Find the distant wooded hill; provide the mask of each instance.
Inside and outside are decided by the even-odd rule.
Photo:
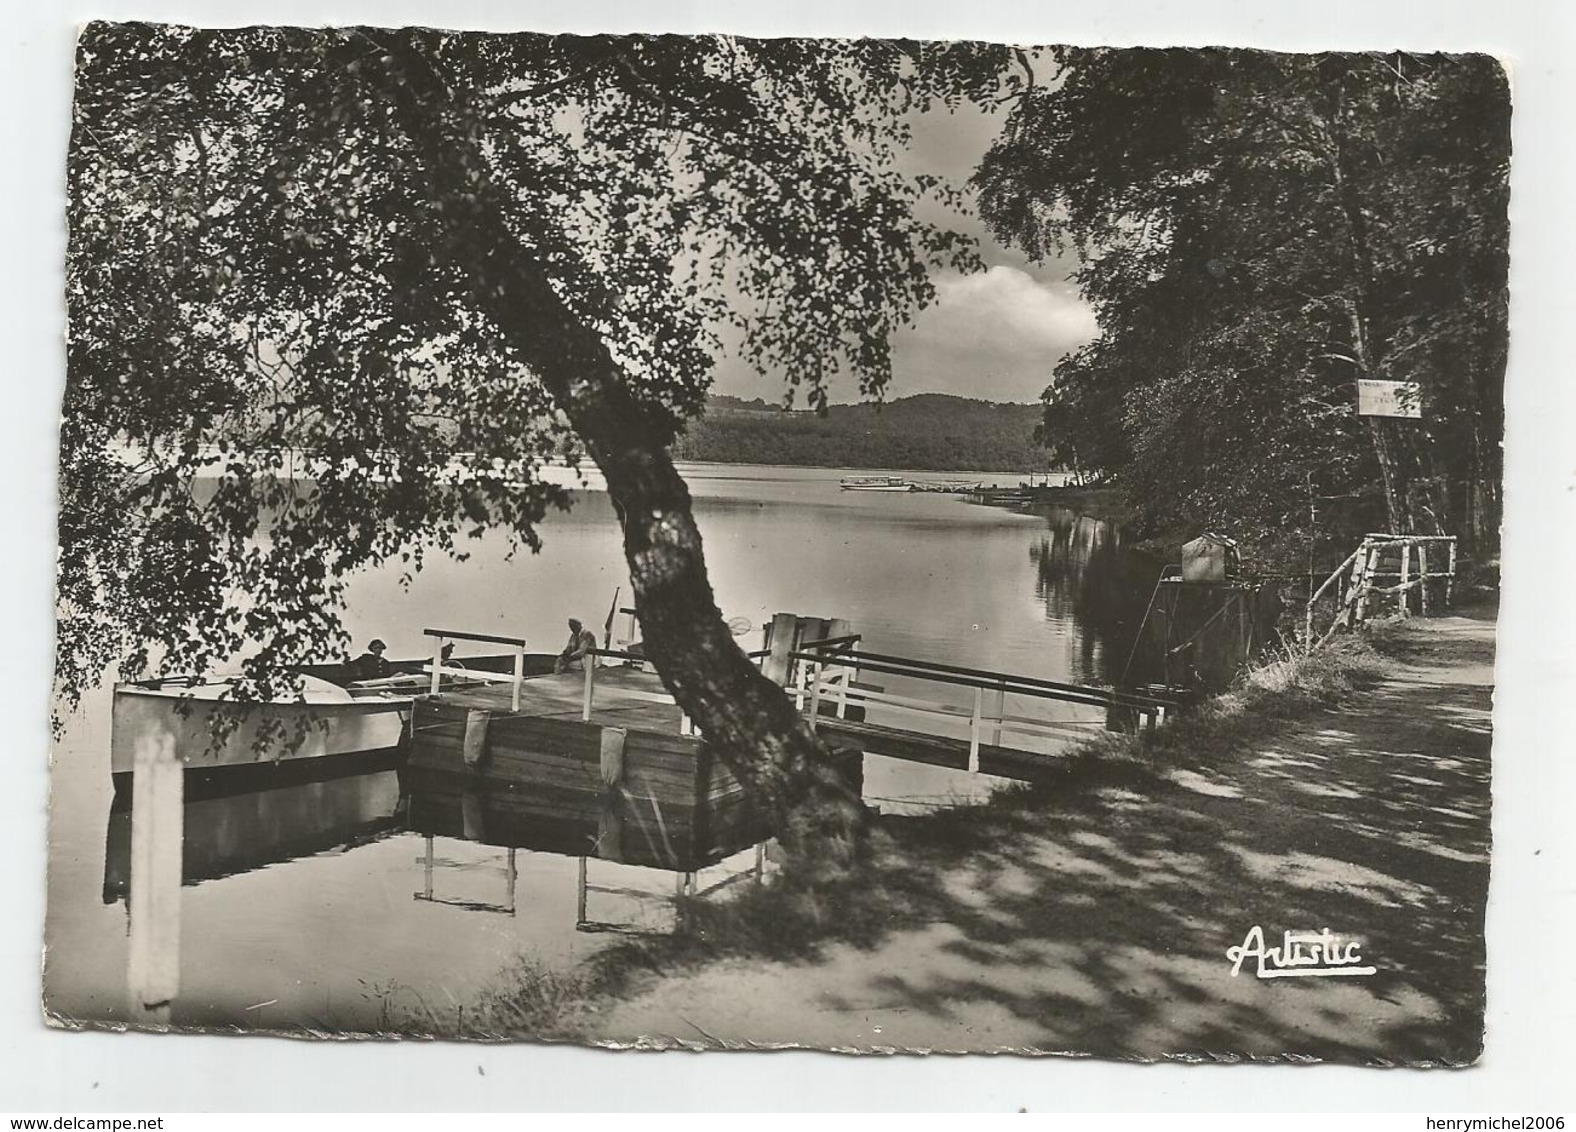
[[[675,459],[736,463],[935,470],[1036,471],[1048,468],[1049,454],[1032,440],[1043,411],[1039,404],[1001,404],[940,394],[921,394],[881,404],[832,405],[824,418],[810,411],[791,412],[759,400],[747,401],[723,395],[711,396],[705,416],[692,421],[674,448]]]

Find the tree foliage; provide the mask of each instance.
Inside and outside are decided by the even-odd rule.
[[[534,548],[537,521],[565,499],[538,474],[547,458],[594,459],[618,507],[648,649],[669,688],[743,778],[787,825],[834,791],[813,766],[819,746],[785,700],[738,652],[715,606],[686,490],[666,452],[684,419],[700,407],[723,341],[821,403],[829,376],[850,372],[868,394],[889,380],[889,334],[933,298],[929,269],[974,265],[967,239],[914,218],[914,203],[947,187],[896,172],[909,109],[995,87],[998,52],[907,43],[469,34],[416,30],[199,29],[94,23],[81,37],[70,166],[69,367],[62,444],[57,674],[67,702],[113,665],[124,675],[206,668],[248,646],[245,689],[273,692],[284,665],[342,650],[341,579],[355,569],[394,561],[414,570],[433,549],[463,555],[465,538],[498,527]]]
[[[1344,541],[1363,529],[1448,530],[1491,550],[1496,540],[1501,392],[1506,346],[1508,88],[1500,65],[1486,56],[1345,55],[1289,56],[1250,50],[1055,50],[1059,80],[1032,92],[1018,107],[977,175],[984,213],[998,235],[1038,255],[1068,247],[1079,254],[1078,283],[1098,314],[1102,335],[1059,365],[1048,389],[1042,436],[1067,464],[1117,478],[1154,528],[1221,526],[1269,547],[1301,546],[1314,533]],[[1416,381],[1421,387],[1424,421],[1361,422],[1354,413],[1359,378]],[[1309,531],[1310,495],[1321,516]]]

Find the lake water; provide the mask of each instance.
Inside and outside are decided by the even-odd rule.
[[[545,965],[572,964],[612,938],[576,930],[578,858],[548,852],[512,851],[455,837],[426,838],[407,828],[396,773],[382,772],[186,804],[186,883],[181,896],[181,993],[172,1010],[176,1024],[248,1028],[373,1030],[391,1007],[408,1016],[466,1001],[519,956]],[[1053,679],[1108,683],[1119,673],[1159,565],[1127,550],[1114,527],[1062,509],[1020,514],[939,494],[841,492],[845,470],[687,465],[715,592],[724,615],[759,626],[778,611],[852,620],[864,649]],[[469,562],[435,560],[405,589],[391,573],[371,572],[352,579],[347,622],[359,648],[374,635],[388,641],[391,656],[423,656],[428,627],[524,636],[533,651],[557,651],[568,615],[600,628],[618,589],[622,605],[630,596],[613,510],[605,494],[591,489],[544,525],[542,553],[506,557],[501,539],[476,542]],[[46,1004],[67,1019],[114,1021],[126,1017],[128,814],[112,813],[107,689],[89,697],[55,750],[49,855]],[[591,893],[586,918],[658,931],[671,924],[672,873],[594,860],[587,865],[591,885],[642,890],[648,897]],[[918,807],[990,788],[975,776],[866,756],[866,795],[884,808]],[[744,853],[700,874],[703,886],[752,866],[754,853]],[[912,472],[910,479],[987,478]]]

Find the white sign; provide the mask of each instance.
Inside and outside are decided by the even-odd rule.
[[[1421,391],[1418,383],[1381,380],[1358,380],[1358,415],[1363,416],[1373,416],[1421,419]]]

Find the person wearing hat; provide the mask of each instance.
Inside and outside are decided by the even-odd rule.
[[[391,666],[383,655],[387,647],[381,639],[374,639],[369,644],[366,652],[354,660],[352,664],[359,680],[367,680],[383,678],[391,675]]]
[[[588,659],[594,664],[593,653],[596,647],[596,639],[594,633],[584,627],[582,621],[570,617],[567,622],[569,630],[569,638],[565,647],[556,658],[554,668],[555,673],[561,673],[572,670],[581,670]]]

